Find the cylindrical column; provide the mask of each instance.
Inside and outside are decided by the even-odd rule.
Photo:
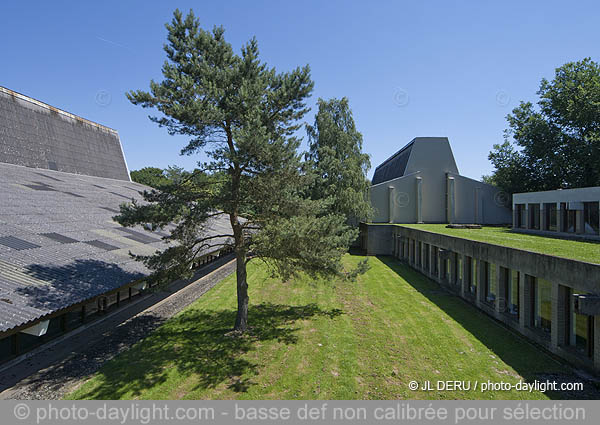
[[[422,179],[420,176],[416,178],[416,219],[417,223],[423,223],[422,210]]]
[[[394,187],[389,185],[388,190],[388,223],[393,223],[394,217]]]

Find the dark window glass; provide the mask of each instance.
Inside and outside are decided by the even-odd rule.
[[[584,233],[598,235],[599,233],[599,202],[584,202]]]

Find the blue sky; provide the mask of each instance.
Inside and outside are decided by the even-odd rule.
[[[378,2],[320,1],[284,2],[256,1],[108,1],[96,2],[36,1],[4,2],[0,5],[1,85],[118,130],[131,169],[176,164],[191,169],[199,158],[178,156],[185,139],[172,137],[147,119],[149,111],[130,104],[123,94],[130,89],[146,89],[150,79],[161,79],[160,69],[165,57],[162,46],[166,38],[165,22],[169,21],[176,6],[185,11],[192,7],[206,29],[221,24],[236,52],[252,35],[257,37],[263,60],[282,71],[309,63],[316,88],[309,103],[313,106],[318,97],[348,97],[358,128],[364,136],[364,150],[371,155],[373,168],[416,136],[449,136],[461,174],[477,178],[492,171],[487,156],[493,144],[501,142],[506,123],[505,117],[520,100],[534,101],[541,77],[552,78],[556,66],[589,56],[600,61],[599,2],[533,1],[472,2],[412,1]],[[305,118],[312,123],[314,108]]]

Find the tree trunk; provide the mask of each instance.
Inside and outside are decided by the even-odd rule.
[[[248,294],[247,273],[246,268],[246,252],[242,249],[236,250],[236,267],[237,289],[237,295],[238,307],[234,330],[240,332],[246,332],[248,325],[248,303],[249,299]]]

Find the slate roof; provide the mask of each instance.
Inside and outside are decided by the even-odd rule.
[[[142,199],[138,192],[148,188],[134,182],[31,168],[10,164],[0,163],[0,333],[36,320],[48,314],[115,289],[147,275],[149,271],[140,263],[133,260],[127,253],[148,254],[166,245],[161,239],[163,232],[150,232],[140,228],[122,228],[111,219],[118,211],[120,204],[131,198]],[[229,221],[222,217],[213,221],[207,230],[209,234],[231,233]]]

